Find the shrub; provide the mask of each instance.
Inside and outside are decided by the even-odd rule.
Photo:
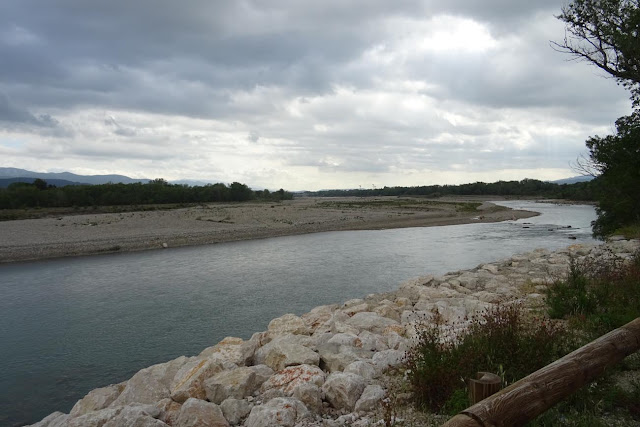
[[[619,258],[612,256],[601,257],[597,260],[589,259],[581,263],[572,260],[570,271],[566,279],[555,283],[547,291],[547,303],[549,316],[558,319],[567,319],[574,328],[585,333],[589,339],[595,338],[623,325],[640,316],[640,251],[631,262],[624,262]]]
[[[534,317],[527,317],[527,313],[520,304],[497,305],[467,320],[466,327],[446,324],[441,314],[435,310],[430,322],[423,322],[417,330],[418,342],[407,354],[405,365],[415,400],[419,407],[437,412],[455,413],[469,405],[466,381],[480,371],[487,371],[501,374],[505,384],[513,382],[544,366],[565,354],[568,350],[564,331],[557,323]]]

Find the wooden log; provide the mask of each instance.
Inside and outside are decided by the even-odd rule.
[[[640,349],[640,317],[633,321],[601,337],[524,378],[484,400],[466,409],[443,425],[443,427],[501,427],[522,425],[538,416],[560,401],[605,372],[607,368],[619,362],[626,357]]]
[[[469,397],[472,404],[475,404],[494,394],[500,390],[502,383],[501,378],[495,374],[487,372],[478,372],[475,379],[471,378],[469,381]]]

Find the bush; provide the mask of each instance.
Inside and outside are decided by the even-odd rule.
[[[469,405],[466,380],[480,371],[500,373],[505,384],[516,381],[568,353],[565,331],[556,323],[539,318],[526,318],[527,314],[520,304],[497,306],[467,320],[467,328],[460,325],[447,325],[439,312],[435,311],[430,322],[425,322],[417,329],[418,343],[408,352],[405,365],[415,400],[419,408],[454,414]]]
[[[627,323],[640,316],[640,251],[631,262],[624,263],[621,259],[611,255],[602,257],[597,260],[590,259],[581,263],[572,260],[569,276],[563,281],[557,282],[547,290],[547,303],[549,316],[558,319],[565,319],[580,333],[586,333],[586,338],[590,340],[606,333]]]

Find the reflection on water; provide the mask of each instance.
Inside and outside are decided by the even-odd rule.
[[[526,202],[503,202],[507,206],[539,211],[543,215],[525,220],[499,223],[367,231],[333,232],[157,251],[62,259],[0,266],[0,358],[4,367],[0,374],[0,425],[36,421],[54,410],[69,411],[74,402],[91,389],[125,380],[141,368],[183,355],[194,355],[226,336],[250,337],[253,332],[264,330],[271,319],[288,312],[303,313],[318,305],[340,302],[372,293],[394,290],[404,280],[429,273],[438,274],[471,267],[542,247],[556,249],[577,242],[591,242],[589,223],[595,218],[594,208],[587,206],[559,206]]]

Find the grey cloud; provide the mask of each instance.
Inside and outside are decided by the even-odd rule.
[[[0,93],[0,122],[4,122],[5,126],[28,125],[46,128],[54,128],[58,126],[58,121],[48,114],[43,114],[37,116],[24,109],[18,107],[11,103],[10,99],[4,94]]]

